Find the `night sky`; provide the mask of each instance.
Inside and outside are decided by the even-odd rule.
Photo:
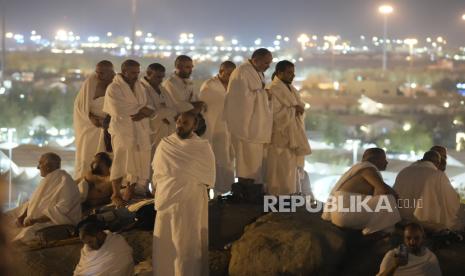
[[[203,0],[138,0],[139,4],[138,28],[145,30],[169,39],[176,39],[180,32],[193,32],[199,38],[222,34],[228,36],[236,35],[243,42],[250,42],[259,37],[265,40],[271,40],[276,33],[294,36],[302,32],[321,34],[340,34],[345,38],[356,39],[361,35],[382,35],[382,17],[377,12],[377,7],[384,2],[373,0]],[[61,27],[71,29],[82,35],[102,35],[109,31],[115,33],[128,35],[131,28],[130,6],[132,0],[19,0],[11,1],[5,0],[7,4],[7,31],[26,32],[34,29],[41,33],[51,34]],[[389,33],[397,38],[412,36],[420,38],[442,35],[446,37],[454,44],[465,43],[465,22],[460,19],[465,10],[465,0],[404,0],[390,2],[395,8],[395,13],[390,16]]]

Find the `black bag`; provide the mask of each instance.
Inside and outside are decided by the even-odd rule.
[[[264,193],[263,192],[263,184],[246,184],[238,182],[239,183],[233,183],[232,186],[232,193],[234,201],[237,202],[257,204],[263,204],[264,199],[263,198]]]

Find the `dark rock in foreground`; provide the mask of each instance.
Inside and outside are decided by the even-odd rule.
[[[243,236],[232,246],[229,272],[231,276],[262,275],[329,275],[337,272],[337,267],[342,261],[346,249],[345,244],[345,235],[340,229],[321,221],[320,216],[303,211],[293,213],[274,213],[261,217],[254,223],[248,226]]]
[[[372,276],[377,274],[383,255],[401,241],[400,235],[393,238],[369,242],[364,241],[358,231],[343,230],[322,220],[319,213],[310,213],[301,209],[294,213],[279,213],[263,214],[261,205],[221,203],[213,200],[209,205],[210,249],[210,276],[218,276],[277,275],[299,275]],[[71,275],[78,261],[82,244],[78,241],[73,244],[27,252],[16,247],[11,253],[15,260],[14,275]],[[443,275],[460,276],[465,275],[465,267],[463,263],[465,255],[465,242],[448,245],[437,246],[433,249],[439,260]],[[137,263],[144,261],[150,266],[152,246],[152,232],[134,230],[123,234],[134,251],[134,259]],[[232,249],[228,247],[233,242]]]

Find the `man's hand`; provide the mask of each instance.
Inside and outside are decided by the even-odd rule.
[[[135,121],[139,121],[145,118],[147,118],[153,115],[154,111],[154,110],[151,109],[146,107],[144,107],[140,109],[139,112],[133,115],[131,115],[132,120]]]
[[[113,204],[117,207],[115,208],[121,208],[125,206],[127,202],[125,202],[122,198],[120,194],[116,194],[118,195],[112,195],[111,199]]]
[[[127,202],[132,199],[133,195],[134,197],[135,185],[137,184],[129,184],[124,191],[123,196],[122,194],[122,199]]]
[[[191,103],[194,107],[194,108],[193,112],[197,114],[201,113],[202,111],[205,112],[207,111],[207,104],[206,106],[205,102],[199,101],[195,101],[197,102],[191,102]]]
[[[166,118],[162,120],[163,122],[164,123],[168,125],[170,125],[170,123]]]
[[[298,105],[294,106],[294,107],[296,110],[296,116],[299,116],[304,114],[305,110],[302,106]]]
[[[404,266],[408,264],[408,258],[406,258],[406,257],[399,254],[396,254],[394,255],[395,259],[394,258],[396,266]]]

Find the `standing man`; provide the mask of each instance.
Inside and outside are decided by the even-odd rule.
[[[193,132],[197,128],[198,118],[196,113],[188,112],[180,115],[176,123],[176,133],[162,139],[155,153],[154,162],[154,171],[153,180],[156,186],[155,195],[155,206],[157,213],[154,230],[153,251],[153,263],[154,275],[164,276],[177,275],[186,275],[199,276],[208,275],[208,198],[207,189],[212,188],[215,182],[215,163],[214,156],[208,141],[200,138]]]
[[[108,86],[112,81],[115,74],[112,62],[105,60],[101,60],[96,66],[95,72],[83,83],[74,103],[73,121],[75,133],[76,154],[75,167],[75,179],[83,177],[90,168],[90,164],[95,154],[105,150],[104,139],[103,121],[106,115],[103,110],[104,97]]]
[[[121,69],[122,73],[116,75],[113,81],[108,87],[103,110],[111,116],[109,131],[112,136],[112,143],[114,154],[114,160],[111,168],[110,179],[112,181],[113,191],[112,200],[117,207],[123,206],[125,202],[132,198],[135,192],[142,194],[146,193],[146,188],[149,178],[151,153],[149,117],[153,114],[154,110],[148,106],[147,99],[147,94],[144,89],[139,80],[140,66],[138,62],[133,60],[127,60],[122,63]],[[120,192],[121,184],[125,184],[127,188],[123,197]]]
[[[203,109],[203,103],[197,101],[197,96],[194,92],[194,88],[192,80],[190,78],[194,67],[192,59],[188,56],[184,55],[181,55],[176,58],[175,63],[175,72],[167,79],[162,84],[176,105],[181,104],[185,106],[189,104],[195,107],[197,114]],[[192,107],[188,109],[189,111]]]
[[[207,127],[205,136],[209,141],[212,146],[213,151],[215,155],[216,169],[216,176],[215,193],[220,194],[225,193],[231,190],[231,185],[234,181],[234,156],[231,141],[230,134],[227,128],[223,115],[225,98],[230,77],[231,74],[236,67],[234,63],[230,61],[225,61],[220,66],[219,74],[216,76],[204,82],[200,90],[199,99],[205,103],[209,108],[203,113]]]
[[[150,120],[152,151],[153,153],[161,140],[161,139],[174,133],[176,128],[175,123],[175,117],[177,113],[173,100],[165,88],[161,84],[165,76],[165,72],[166,70],[164,66],[158,63],[153,63],[148,66],[145,77],[140,81],[146,90],[149,103],[156,110]]]
[[[236,160],[236,175],[239,179],[239,183],[248,184],[261,183],[262,179],[262,164],[264,156],[264,145],[270,142],[273,121],[272,114],[271,98],[265,88],[265,80],[264,73],[269,67],[272,61],[272,55],[270,51],[264,48],[260,48],[253,53],[251,59],[234,70],[231,76],[225,103],[225,117],[228,128],[231,134],[232,143],[234,148]]]
[[[300,158],[311,153],[310,146],[305,132],[303,118],[305,109],[297,90],[292,84],[295,74],[295,69],[294,64],[286,60],[277,63],[274,77],[269,89],[272,95],[273,105],[273,126],[272,130],[271,143],[268,148],[266,162],[266,174],[265,181],[268,193],[274,195],[288,195],[300,192],[300,187],[297,187],[298,162]]]

